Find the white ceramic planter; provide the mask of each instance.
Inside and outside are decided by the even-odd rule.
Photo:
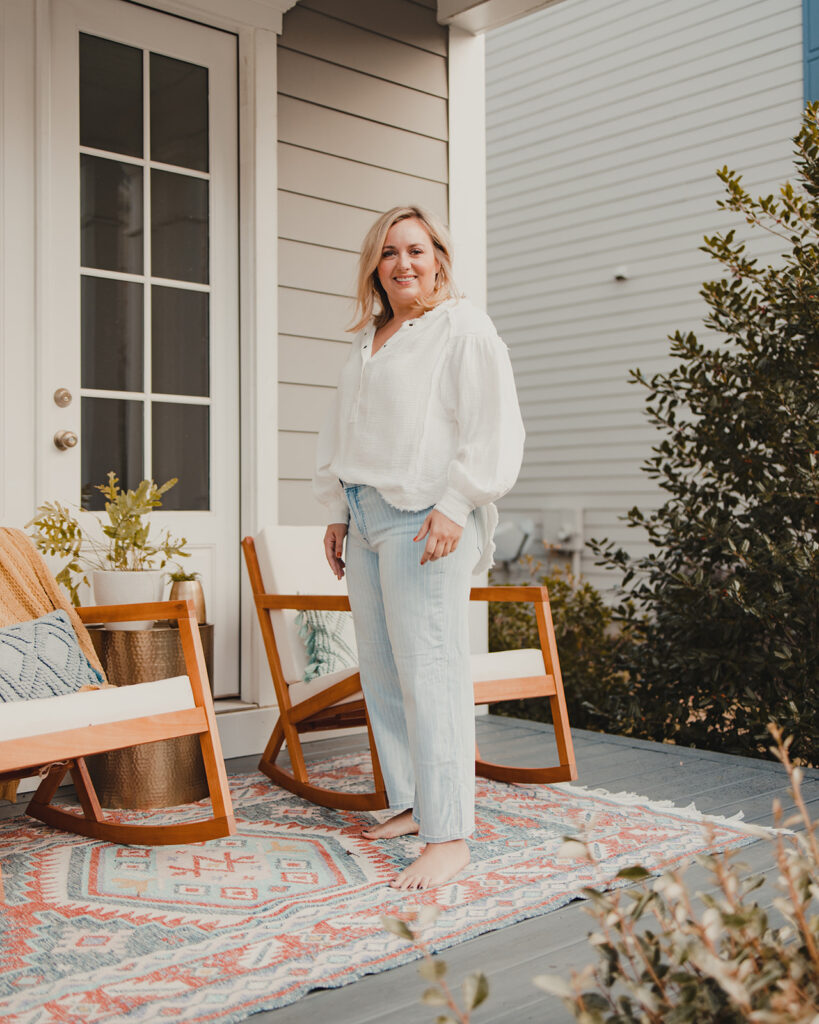
[[[164,585],[164,573],[160,570],[148,570],[138,571],[123,570],[119,571],[94,571],[92,577],[95,605],[112,605],[161,601]],[[106,623],[105,628],[111,630],[134,630],[147,629],[153,627],[153,620],[141,621]]]

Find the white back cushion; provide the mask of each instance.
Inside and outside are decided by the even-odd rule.
[[[347,595],[346,580],[338,581],[330,569],[325,557],[323,541],[325,530],[324,526],[276,526],[263,529],[254,540],[265,589],[270,593],[278,594],[329,595]],[[298,634],[296,623],[297,611],[272,611],[271,618],[285,680],[290,684],[301,681],[307,662],[304,643]]]

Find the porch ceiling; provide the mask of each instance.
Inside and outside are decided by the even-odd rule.
[[[473,34],[478,34],[516,20],[526,15],[563,1],[561,0],[438,0],[438,21],[442,24],[452,24]]]

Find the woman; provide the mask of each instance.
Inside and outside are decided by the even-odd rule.
[[[417,833],[426,844],[419,858],[390,881],[398,889],[422,889],[448,881],[470,862],[466,840],[474,828],[474,706],[469,664],[468,607],[470,576],[491,563],[492,533],[498,517],[491,503],[512,487],[520,466],[524,434],[507,350],[487,316],[455,293],[451,265],[451,246],[444,228],[433,215],[415,206],[394,208],[377,219],[364,240],[359,263],[356,338],[342,372],[331,415],[319,438],[315,492],[329,510],[324,552],[339,580],[346,569],[363,689],[391,808],[399,810],[389,821],[363,830],[365,838],[382,839]]]

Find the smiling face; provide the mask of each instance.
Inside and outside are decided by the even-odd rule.
[[[415,218],[407,218],[394,223],[387,234],[377,268],[378,279],[386,294],[396,318],[408,317],[418,312],[418,302],[425,299],[435,290],[436,274],[440,266],[431,237],[423,223]]]

